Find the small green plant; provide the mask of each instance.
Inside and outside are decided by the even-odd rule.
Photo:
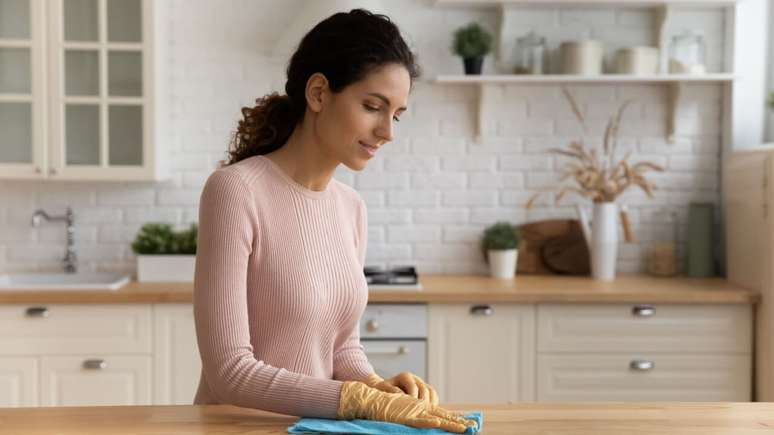
[[[193,224],[186,230],[178,231],[174,231],[170,224],[162,223],[147,223],[141,227],[132,245],[132,249],[136,254],[147,255],[194,255],[196,252],[196,246],[198,230],[197,224]]]
[[[767,103],[770,109],[774,110],[774,91],[770,91],[767,101]]]
[[[492,34],[480,26],[478,23],[473,22],[465,26],[458,28],[454,33],[454,40],[452,49],[455,54],[464,58],[473,58],[486,55],[491,51],[492,43]]]
[[[498,222],[486,228],[482,240],[482,247],[486,250],[498,250],[517,249],[520,238],[520,234],[517,228],[507,222],[501,221],[503,222]]]

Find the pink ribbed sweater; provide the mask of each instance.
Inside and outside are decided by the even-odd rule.
[[[207,180],[201,196],[194,293],[194,316],[202,369],[194,404],[224,403],[292,415],[335,418],[342,381],[363,379],[373,372],[360,343],[358,325],[367,301],[368,292],[363,270],[366,242],[367,215],[364,203],[356,190],[332,178],[324,191],[314,191],[301,185],[265,156],[255,156],[215,171]]]

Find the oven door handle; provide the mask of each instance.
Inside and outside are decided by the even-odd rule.
[[[393,347],[379,347],[366,349],[365,352],[367,354],[382,355],[404,355],[410,353],[410,348],[406,346],[398,346],[397,348]]]

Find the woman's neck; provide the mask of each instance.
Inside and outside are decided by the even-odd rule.
[[[313,133],[303,123],[295,128],[287,142],[277,150],[265,155],[281,168],[285,173],[302,186],[314,191],[321,191],[325,190],[339,163],[338,161],[332,161],[330,157],[321,152],[321,147],[317,144]]]

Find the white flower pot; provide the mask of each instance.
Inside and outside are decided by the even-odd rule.
[[[515,277],[518,249],[498,250],[490,250],[488,252],[488,258],[490,270],[490,274],[493,278],[504,279],[512,279]]]
[[[196,255],[137,255],[137,280],[140,282],[193,282]]]

